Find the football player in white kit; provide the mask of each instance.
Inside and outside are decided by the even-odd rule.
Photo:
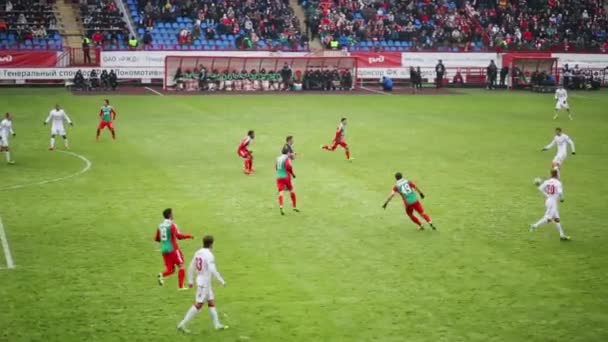
[[[47,118],[44,122],[44,126],[45,125],[52,121],[51,130],[50,146],[49,149],[51,151],[55,149],[55,136],[58,135],[62,136],[64,143],[65,148],[69,149],[68,139],[64,125],[64,120],[72,126],[73,126],[73,123],[65,111],[57,104],[56,104],[55,108],[51,110]]]
[[[195,304],[189,309],[184,318],[177,327],[181,332],[190,333],[186,325],[207,302],[209,310],[214,326],[216,330],[229,328],[221,324],[219,320],[217,311],[215,307],[214,294],[212,288],[212,277],[214,277],[225,287],[226,283],[216,268],[214,256],[212,253],[213,244],[214,240],[212,236],[205,236],[203,239],[203,247],[196,252],[190,264],[188,271],[188,279],[189,287],[193,287],[193,276],[196,271],[196,283],[197,289],[195,299]]]
[[[9,138],[11,135],[14,136],[16,135],[12,128],[12,118],[11,113],[7,112],[4,119],[0,123],[0,151],[5,153],[6,162],[11,165],[16,163],[11,159],[10,154],[9,142]]]
[[[574,120],[573,119],[568,102],[568,95],[566,90],[563,86],[559,86],[556,90],[554,98],[557,101],[555,107],[555,114],[553,118],[554,120],[558,118],[559,112],[561,110],[565,109],[567,112],[570,120]]]
[[[555,222],[556,227],[560,235],[560,240],[565,241],[569,241],[570,237],[566,235],[561,224],[558,208],[558,201],[563,202],[564,200],[562,183],[559,179],[557,170],[551,170],[551,178],[543,182],[538,188],[540,192],[544,195],[546,199],[545,201],[546,211],[543,217],[537,222],[530,226],[530,230],[533,231],[541,225],[546,223]]]
[[[562,132],[562,129],[558,127],[555,130],[556,135],[550,144],[546,145],[541,151],[545,151],[551,148],[555,145],[557,145],[557,152],[552,162],[552,168],[558,171],[558,177],[559,175],[559,170],[564,162],[567,156],[568,151],[567,146],[570,145],[572,155],[576,154],[575,150],[575,146],[573,140],[569,136]]]

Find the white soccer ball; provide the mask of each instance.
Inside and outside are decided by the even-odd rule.
[[[539,186],[542,182],[543,181],[542,178],[538,177],[535,177],[533,183],[534,181],[534,185]]]

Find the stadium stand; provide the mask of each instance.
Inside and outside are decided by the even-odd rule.
[[[390,51],[404,51],[420,49],[434,49],[442,51],[457,51],[465,49],[482,49],[482,31],[469,16],[462,0],[444,0],[400,1],[396,0],[378,1],[334,0],[302,0],[301,5],[306,9],[306,18],[307,30],[312,37],[319,37],[324,46],[331,48],[348,48],[355,51],[385,50]]]
[[[608,49],[607,17],[603,0],[478,0],[467,2],[460,0],[418,0],[408,1],[388,0],[384,1],[364,0],[300,0],[300,4],[305,8],[307,32],[313,37],[318,37],[326,48],[348,48],[352,51],[398,51],[421,50],[454,51],[474,51],[504,49],[543,50],[587,50]]]
[[[86,34],[91,40],[93,45],[100,46],[107,50],[120,49],[126,49],[129,36],[129,32],[126,24],[123,19],[123,15],[119,10],[117,4],[112,0],[79,0],[81,15]]]
[[[304,51],[308,50],[307,39],[299,30],[300,22],[287,0],[181,0],[126,0],[132,18],[138,25],[138,33],[147,49],[212,50],[265,50],[274,49]]]
[[[53,1],[49,0],[44,1],[34,0],[0,0],[0,49],[25,50],[60,50],[63,48],[62,39],[59,33],[57,20],[53,6]]]
[[[603,0],[533,0],[529,1],[521,0],[476,0],[476,15],[490,37],[489,46],[494,47],[545,50],[551,49],[568,50],[594,50],[606,47],[608,22]]]

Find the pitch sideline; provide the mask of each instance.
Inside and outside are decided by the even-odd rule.
[[[0,218],[0,241],[2,245],[2,248],[4,252],[6,264],[8,269],[14,269],[16,266],[13,259],[10,249],[10,248],[1,217]]]

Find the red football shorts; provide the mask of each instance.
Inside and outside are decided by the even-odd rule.
[[[109,129],[113,129],[113,124],[114,123],[110,122],[101,121],[99,124],[98,129],[105,129],[103,128],[108,127]]]
[[[340,146],[346,149],[348,147],[347,143],[343,140],[338,140],[340,141],[334,141],[332,147],[332,149],[334,149],[338,146]]]
[[[424,210],[420,202],[418,200],[417,202],[410,204],[405,204],[406,207],[405,208],[406,212],[408,215],[412,213],[415,211],[421,214],[424,213]]]
[[[173,270],[175,265],[182,265],[183,263],[183,255],[181,251],[182,250],[173,250],[175,251],[163,254],[163,257],[165,265],[167,270]]]
[[[277,187],[278,191],[283,191],[287,190],[292,192],[293,188],[290,176],[286,178],[281,178],[277,179],[276,184],[277,182]]]
[[[252,156],[251,155],[250,151],[246,150],[238,150],[237,153],[241,158],[248,159]]]

